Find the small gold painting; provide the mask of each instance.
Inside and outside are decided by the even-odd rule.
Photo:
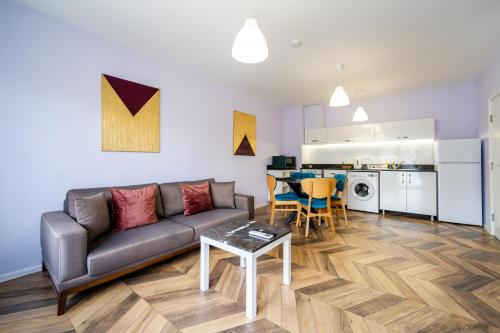
[[[248,113],[240,112],[235,110],[233,113],[233,155],[255,156],[256,152],[256,116]]]

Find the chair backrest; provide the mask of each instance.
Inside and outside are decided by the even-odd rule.
[[[336,188],[339,192],[343,192],[344,190],[347,179],[347,176],[344,174],[336,174],[334,177],[336,181]]]
[[[301,181],[302,189],[304,192],[308,194],[310,198],[315,198],[319,199],[326,198],[330,200],[333,190],[336,185],[336,180],[332,178],[311,178],[309,179],[304,179]]]
[[[314,173],[310,172],[292,172],[290,175],[290,177],[296,180],[306,179],[311,178],[315,178],[316,176]]]
[[[276,179],[275,177],[271,175],[267,175],[266,177],[266,181],[267,181],[269,197],[271,202],[274,202],[275,198],[275,194],[274,191],[276,187],[277,183]]]

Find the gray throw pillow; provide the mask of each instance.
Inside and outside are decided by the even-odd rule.
[[[87,231],[87,240],[89,243],[110,229],[110,221],[107,203],[104,193],[98,193],[98,194],[91,196],[75,198],[75,210],[77,222],[83,226]]]
[[[235,186],[235,182],[234,181],[230,182],[210,182],[210,189],[211,193],[212,201],[214,208],[235,208],[234,191]]]

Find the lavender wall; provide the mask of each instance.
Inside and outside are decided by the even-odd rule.
[[[415,91],[356,101],[345,107],[335,108],[327,107],[327,127],[335,126],[352,125],[352,116],[357,106],[363,105],[369,116],[369,122],[379,122],[427,118],[436,118],[436,139],[449,139],[472,138],[477,137],[476,96],[476,87],[474,82],[468,82],[462,84]],[[284,125],[283,132],[283,149],[284,153],[300,157],[303,137],[298,135],[299,129],[303,131],[303,117],[300,106],[282,108],[283,121],[291,125],[291,130]],[[296,140],[300,137],[300,142]]]
[[[210,177],[220,180],[237,180],[236,191],[256,195],[256,204],[263,204],[266,200],[265,167],[271,155],[281,150],[281,115],[278,108],[268,102],[244,92],[190,76],[172,67],[63,24],[14,4],[2,1],[0,5],[0,76],[0,90],[2,107],[0,111],[0,140],[2,144],[2,161],[0,168],[0,275],[25,268],[32,269],[40,264],[39,219],[42,212],[61,209],[66,190],[72,188],[196,179]],[[104,73],[161,88],[161,153],[103,153],[100,148],[100,73]],[[232,156],[232,109],[257,114],[257,157]]]
[[[500,56],[497,56],[486,69],[477,82],[477,114],[478,132],[479,136],[482,140],[483,177],[483,221],[485,229],[491,232],[491,222],[490,191],[489,146],[488,132],[489,130],[489,99],[495,94],[500,92]]]
[[[339,108],[328,108],[327,115],[327,126],[333,126],[352,125],[352,116],[357,106],[362,105],[365,109],[369,116],[369,122],[379,122],[426,118],[436,118],[436,139],[449,139],[472,138],[477,137],[476,112],[476,97],[475,82],[450,86],[436,87],[429,89],[408,92],[364,100],[358,102],[354,101],[351,105]]]
[[[296,106],[294,107],[287,107],[282,110],[282,148],[283,154],[290,156],[296,156],[296,160],[298,165],[300,165],[302,159],[301,156],[301,148],[304,141],[304,127],[303,110],[302,106]]]
[[[496,93],[500,92],[500,54],[487,67],[481,76],[477,81],[477,112],[478,134],[480,138],[485,138],[488,136],[489,126],[488,116],[489,112],[489,99]]]

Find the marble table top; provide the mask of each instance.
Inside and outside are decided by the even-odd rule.
[[[254,221],[247,222],[232,222],[221,225],[207,231],[201,233],[201,236],[233,246],[248,252],[254,252],[274,241],[290,233],[291,231],[289,227],[283,226],[274,226]],[[259,229],[275,234],[275,237],[269,240],[255,238],[248,235],[248,232],[254,229]]]

